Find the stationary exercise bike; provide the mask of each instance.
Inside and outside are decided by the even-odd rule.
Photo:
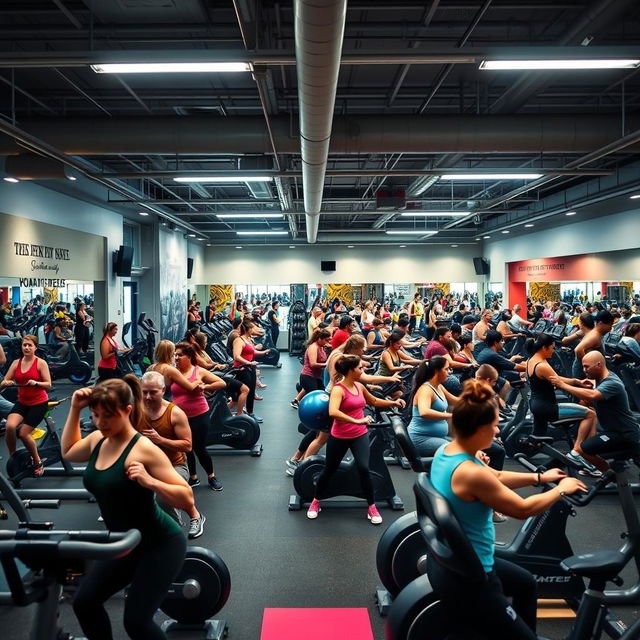
[[[379,422],[369,423],[370,458],[369,467],[374,487],[375,502],[384,501],[394,510],[402,510],[405,506],[396,492],[384,458],[384,441],[379,431],[388,427],[390,423],[387,413],[381,413]],[[296,495],[291,495],[289,499],[289,510],[300,510],[303,505],[311,503],[314,497],[317,478],[324,469],[325,465],[325,456],[315,455],[307,458],[298,465],[293,476],[293,482]],[[365,499],[355,461],[351,459],[341,461],[339,466],[331,479],[323,497],[323,506],[331,504],[326,499],[339,496],[349,496]]]
[[[608,472],[591,487],[588,493],[578,496],[568,496],[563,500],[557,502],[547,511],[526,520],[510,543],[496,543],[496,556],[514,563],[530,571],[535,577],[538,584],[539,598],[562,599],[576,609],[584,588],[583,580],[561,569],[560,562],[574,552],[566,534],[566,526],[569,516],[575,516],[574,507],[586,506],[614,477],[619,483],[620,498],[629,536],[640,532],[632,495],[623,475],[624,469]],[[381,615],[387,613],[390,601],[400,593],[404,587],[424,573],[426,566],[426,549],[420,533],[420,528],[416,511],[403,516],[390,525],[380,538],[376,556],[377,569],[384,588],[377,588],[376,598]],[[415,470],[428,467],[428,459],[417,459],[415,450],[403,425],[394,421],[394,430],[405,455]],[[580,464],[568,459],[556,449],[554,456],[558,464],[562,463],[577,470],[582,468]],[[529,471],[537,472],[543,469],[528,462],[523,454],[517,454],[516,459]]]
[[[54,530],[52,522],[38,523],[30,521],[24,508],[57,508],[59,501],[30,501],[25,505],[9,482],[0,474],[0,491],[18,517],[20,524],[18,531],[0,531],[0,558],[9,587],[13,604],[21,606],[37,603],[36,615],[30,637],[34,640],[59,640],[70,637],[57,628],[58,610],[62,588],[83,574],[85,562],[92,559],[105,559],[121,557],[131,552],[141,539],[137,530],[120,533],[105,531],[66,531]],[[159,609],[171,618],[162,623],[162,631],[203,630],[208,639],[221,640],[227,635],[228,627],[226,621],[211,619],[226,603],[230,594],[231,583],[229,571],[223,560],[212,551],[199,547],[188,547],[184,565],[169,589]],[[26,574],[18,569],[17,558],[32,570]],[[0,603],[7,603],[9,594],[0,594]]]
[[[224,390],[220,390],[210,396],[208,400],[211,411],[210,416],[210,423],[207,435],[206,443],[209,453],[225,453],[246,452],[255,457],[261,455],[263,448],[263,444],[257,444],[260,437],[260,427],[256,420],[248,415],[234,415],[228,408]],[[218,448],[217,445],[225,445],[228,449]]]
[[[41,357],[44,352],[47,361],[52,380],[57,380],[63,378],[68,378],[72,383],[80,385],[86,385],[92,377],[93,373],[92,367],[85,361],[81,359],[75,347],[75,339],[68,339],[69,350],[67,360],[63,362],[58,361],[51,357],[51,353],[43,347],[39,347],[35,353]]]

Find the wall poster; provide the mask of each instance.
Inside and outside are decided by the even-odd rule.
[[[161,315],[160,338],[169,340],[175,343],[182,339],[186,331],[187,299],[187,242],[176,234],[160,231],[159,236],[160,270],[160,307]]]

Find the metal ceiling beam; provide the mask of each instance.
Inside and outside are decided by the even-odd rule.
[[[29,68],[80,67],[94,64],[154,62],[244,62],[266,66],[296,66],[296,59],[294,53],[284,50],[269,50],[249,51],[236,49],[212,50],[194,49],[173,50],[119,50],[26,52],[18,51],[0,53],[0,68]],[[585,47],[578,46],[466,47],[463,51],[456,47],[434,47],[424,50],[390,49],[385,51],[364,49],[343,52],[340,65],[391,65],[414,64],[418,65],[449,64],[477,64],[486,59],[552,59],[563,58],[580,59],[597,58],[602,59],[638,57],[640,49],[637,45],[626,45]]]
[[[334,154],[403,153],[587,153],[618,138],[620,133],[620,121],[617,116],[520,114],[515,115],[373,116],[334,117],[329,152]],[[136,117],[22,119],[21,127],[70,155],[110,155],[129,154],[152,155],[207,154],[270,154],[272,149],[263,116],[212,117],[208,116],[157,116],[153,118]],[[300,154],[297,126],[292,132],[289,116],[279,116],[271,119],[276,147],[280,153]],[[19,147],[8,140],[0,140],[0,155],[19,153]],[[638,115],[629,114],[628,127],[635,128],[640,126]]]

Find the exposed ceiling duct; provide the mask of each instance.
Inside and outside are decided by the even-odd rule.
[[[620,135],[620,118],[616,116],[590,115],[525,115],[370,116],[338,117],[334,119],[330,142],[323,145],[331,153],[351,154],[382,153],[588,153],[618,139]],[[25,119],[21,121],[21,128],[70,155],[104,155],[137,154],[148,155],[273,153],[263,117],[243,116],[220,118],[208,116],[172,117],[113,117],[109,118],[59,118]],[[300,141],[290,129],[290,119],[286,116],[271,118],[279,153],[300,154]],[[21,153],[21,147],[10,138],[0,137],[0,156]],[[629,116],[626,123],[630,130],[640,127],[640,117]]]
[[[300,136],[300,149],[302,161],[304,203],[306,216],[307,239],[310,244],[316,242],[329,149],[346,16],[347,0],[294,0],[296,66],[298,85]]]

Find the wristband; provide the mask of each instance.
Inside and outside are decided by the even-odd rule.
[[[541,484],[541,476],[540,472],[537,472],[537,481],[535,485],[533,486],[540,486]]]
[[[565,497],[566,493],[557,486],[555,487],[557,490],[561,497]]]

